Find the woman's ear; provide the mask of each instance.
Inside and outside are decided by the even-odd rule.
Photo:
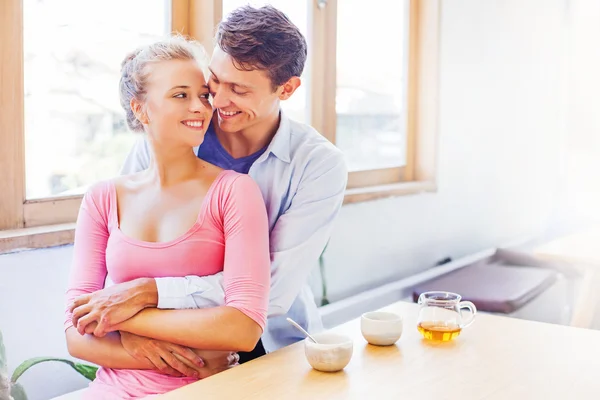
[[[149,121],[145,108],[141,102],[135,98],[130,99],[130,106],[133,112],[136,117],[142,124],[147,125]]]

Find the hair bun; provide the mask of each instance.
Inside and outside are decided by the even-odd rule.
[[[134,51],[129,53],[128,53],[121,63],[121,69],[123,70],[125,66],[136,58],[143,49],[144,48],[139,48]]]

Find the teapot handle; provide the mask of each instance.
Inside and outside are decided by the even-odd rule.
[[[468,301],[463,301],[458,304],[459,311],[462,318],[462,311],[460,310],[467,309],[470,311],[470,317],[467,321],[462,323],[461,325],[461,329],[467,327],[473,323],[476,313],[477,315],[477,310],[475,305],[472,302]]]

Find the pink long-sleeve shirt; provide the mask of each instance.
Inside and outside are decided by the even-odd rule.
[[[95,185],[84,196],[79,213],[75,235],[73,263],[66,297],[68,304],[78,296],[103,289],[107,274],[113,283],[120,283],[143,277],[156,277],[196,275],[201,276],[214,274],[223,271],[223,281],[225,294],[225,305],[236,308],[254,320],[264,329],[267,314],[270,277],[270,264],[267,215],[265,205],[259,188],[249,176],[230,171],[223,171],[212,184],[204,200],[196,222],[184,235],[167,242],[147,242],[128,237],[119,229],[116,189],[113,182],[107,181]],[[91,383],[84,399],[129,399],[164,393],[193,382],[196,379],[171,377],[151,370],[132,370],[100,368],[95,381]],[[72,314],[66,310],[65,330],[72,326]]]

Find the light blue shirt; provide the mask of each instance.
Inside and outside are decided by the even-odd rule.
[[[282,112],[279,128],[265,151],[252,165],[247,173],[259,184],[267,209],[269,222],[272,269],[269,314],[262,340],[266,351],[270,352],[303,339],[302,335],[284,319],[289,316],[310,332],[316,332],[322,329],[322,324],[312,291],[308,284],[308,278],[331,235],[334,221],[342,205],[347,181],[347,169],[344,157],[341,151],[311,127],[291,120]],[[159,300],[158,308],[195,308],[218,304],[222,298],[221,280],[215,277],[188,277],[156,278]],[[143,138],[137,143],[128,156],[121,173],[128,174],[146,169],[150,163],[151,152],[147,141]]]

